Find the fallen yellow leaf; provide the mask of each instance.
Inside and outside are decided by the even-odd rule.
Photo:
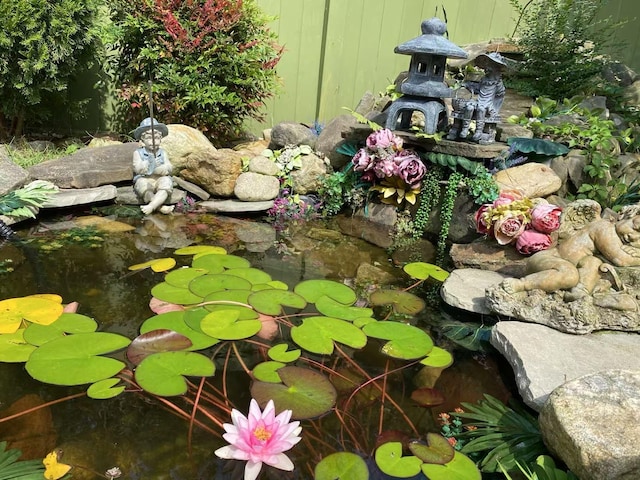
[[[47,480],[58,480],[66,475],[70,471],[72,467],[70,465],[59,463],[59,451],[52,451],[43,459],[43,463],[45,467],[44,478]]]

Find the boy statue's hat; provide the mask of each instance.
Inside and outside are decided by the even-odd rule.
[[[134,130],[133,135],[136,140],[140,140],[141,135],[145,132],[151,129],[151,125],[152,121],[151,117],[148,117],[143,120],[138,127]],[[164,137],[168,135],[168,127],[164,124],[153,120],[153,129],[159,131],[162,135]]]
[[[477,56],[474,62],[477,67],[483,68],[489,64],[491,64],[500,68],[506,68],[508,65],[504,57],[497,52],[493,52],[488,54],[484,53]]]

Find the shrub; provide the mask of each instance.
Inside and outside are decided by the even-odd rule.
[[[116,54],[110,56],[110,68],[117,84],[122,102],[116,111],[127,127],[133,127],[149,113],[147,109],[149,94],[148,79],[152,78],[154,103],[157,115],[162,121],[187,124],[204,132],[218,145],[222,144],[235,137],[241,132],[243,123],[248,117],[260,119],[260,108],[274,92],[278,82],[275,67],[283,50],[275,42],[275,35],[266,28],[267,17],[263,15],[253,0],[142,0],[134,2],[118,0],[111,4],[113,27],[107,36]]]
[[[0,4],[0,138],[8,138],[22,135],[24,129],[41,125],[52,120],[53,111],[63,111],[78,115],[80,111],[79,105],[73,106],[67,97],[69,84],[77,72],[84,72],[93,64],[99,51],[98,35],[96,30],[99,0],[2,0]]]

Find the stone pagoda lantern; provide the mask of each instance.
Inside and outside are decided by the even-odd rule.
[[[452,97],[452,90],[444,81],[447,57],[463,59],[467,58],[467,53],[462,49],[444,37],[446,30],[446,24],[441,20],[435,17],[423,21],[421,25],[422,35],[408,41],[394,48],[395,53],[411,55],[411,60],[407,79],[400,85],[400,92],[404,95],[394,101],[388,109],[388,114],[385,126],[391,130],[409,130],[411,126],[411,119],[413,112],[418,111],[423,113],[425,118],[424,132],[428,134],[434,134],[439,130],[444,130],[448,124],[448,113],[443,99]]]

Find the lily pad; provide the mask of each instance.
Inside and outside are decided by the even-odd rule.
[[[23,336],[25,329],[19,329],[15,332],[0,335],[0,361],[9,363],[26,362],[36,347],[25,340]]]
[[[200,323],[200,327],[204,333],[220,340],[238,340],[248,338],[258,333],[262,327],[262,322],[256,319],[244,320],[239,320],[239,314],[238,310],[229,309],[225,310],[221,310],[210,313],[203,318]]]
[[[376,449],[375,454],[375,460],[376,464],[384,474],[394,477],[407,478],[415,476],[419,474],[421,470],[422,461],[414,456],[402,456],[402,444],[399,442],[389,442],[383,444]]]
[[[171,303],[181,305],[191,305],[200,303],[203,299],[202,297],[196,295],[186,288],[181,287],[177,287],[166,282],[162,282],[152,287],[151,292],[152,296],[160,300]]]
[[[59,385],[78,385],[96,382],[114,376],[124,368],[125,364],[118,360],[100,355],[110,353],[128,346],[131,341],[127,338],[117,334],[101,332],[75,334],[49,341],[38,348],[32,353],[26,364],[26,368],[29,374],[37,380],[47,383]]]
[[[415,315],[425,308],[425,304],[423,300],[410,292],[397,290],[383,290],[385,289],[372,292],[369,299],[371,304],[375,306],[391,305],[394,311],[400,314]]]
[[[425,280],[428,278],[434,278],[434,279],[442,282],[449,276],[449,272],[436,265],[422,262],[415,262],[404,265],[403,269],[407,274],[413,278],[420,280]]]
[[[180,248],[174,251],[174,254],[179,255],[187,255],[210,254],[217,254],[224,255],[228,252],[223,248],[218,246],[202,245],[194,245]]]
[[[431,433],[427,433],[427,441],[428,445],[416,442],[411,442],[409,445],[409,450],[423,462],[433,464],[443,465],[451,461],[454,457],[454,453],[455,451],[452,445],[448,442],[446,438],[438,434],[430,432]]]
[[[114,397],[122,393],[125,389],[125,385],[116,386],[121,380],[117,378],[109,378],[95,383],[90,386],[87,391],[87,395],[91,398],[96,399],[109,399]]]
[[[248,297],[252,294],[251,290],[224,290],[226,291],[215,292],[205,297],[204,302],[211,302],[205,304],[204,307],[207,311],[212,312],[223,310],[236,310],[239,314],[239,320],[251,320],[256,319],[260,316],[254,309],[249,306],[248,301]]]
[[[357,297],[354,291],[344,284],[330,280],[322,279],[315,279],[300,282],[295,286],[294,291],[311,303],[315,303],[321,296],[326,296],[344,305],[351,305],[356,301]]]
[[[389,340],[381,349],[382,353],[394,358],[410,360],[426,356],[433,348],[433,341],[424,331],[414,326],[402,323],[390,321],[381,321],[365,325],[362,330],[367,336],[385,340]]]
[[[415,390],[411,393],[411,399],[416,402],[419,406],[424,407],[433,407],[441,405],[444,403],[445,399],[441,392],[433,388],[426,387],[422,387]]]
[[[47,325],[42,325],[33,323],[28,326],[24,333],[24,338],[28,343],[38,346],[43,344],[51,340],[62,337],[66,334],[87,333],[95,332],[98,326],[96,321],[91,318],[77,313],[62,313],[54,323]]]
[[[329,355],[333,353],[334,349],[334,341],[341,343],[356,349],[362,348],[366,345],[367,339],[363,331],[352,324],[346,321],[334,318],[321,316],[314,316],[305,318],[300,326],[295,326],[291,328],[290,332],[292,340],[302,348],[312,353]]]
[[[263,271],[259,269],[251,267],[247,267],[245,268],[231,268],[223,272],[224,275],[230,275],[238,277],[245,279],[253,284],[262,284],[270,282],[272,279],[270,275]]]
[[[281,281],[276,280],[272,280],[266,283],[261,283],[253,284],[251,288],[254,291],[258,291],[268,289],[288,290],[288,285]]]
[[[138,365],[148,356],[155,353],[170,351],[177,351],[186,350],[190,348],[192,344],[189,338],[174,331],[166,329],[156,329],[140,335],[133,340],[129,346],[126,353],[128,359],[134,365]]]
[[[227,290],[250,290],[252,285],[248,280],[235,276],[220,274],[207,274],[194,279],[188,286],[189,290],[198,296],[205,297],[211,293]]]
[[[281,383],[281,379],[277,372],[278,370],[287,364],[275,361],[267,361],[258,364],[253,368],[252,372],[255,379],[263,382],[276,383]]]
[[[432,464],[424,463],[421,468],[422,472],[431,480],[481,480],[482,476],[475,463],[462,453],[455,451],[453,460],[444,465]]]
[[[146,391],[159,396],[169,396],[182,395],[187,392],[188,387],[185,376],[212,376],[215,371],[215,366],[209,358],[195,352],[175,351],[158,353],[149,356],[142,361],[135,371],[136,382]]]
[[[320,313],[329,317],[337,318],[350,321],[354,321],[363,318],[371,318],[373,315],[373,309],[353,306],[348,306],[336,301],[328,296],[321,296],[315,303],[316,308]]]
[[[252,293],[248,298],[248,303],[260,313],[273,316],[281,314],[284,306],[298,309],[302,309],[306,307],[307,303],[305,299],[296,293],[286,290],[281,290],[274,289],[270,290],[263,290]]]
[[[136,271],[145,269],[150,267],[154,272],[164,272],[169,270],[176,266],[176,259],[169,257],[163,258],[155,259],[142,263],[133,265],[129,267],[129,270]]]
[[[149,318],[140,327],[140,333],[144,334],[153,330],[164,329],[171,330],[185,336],[190,340],[192,345],[186,349],[191,351],[204,349],[216,344],[219,341],[203,333],[200,329],[196,330],[186,324],[185,317],[190,314],[194,319],[198,314],[191,311],[188,313],[184,311],[175,311],[157,315]],[[201,313],[197,324],[199,328],[199,321],[206,316],[209,312],[203,308],[199,310]]]
[[[253,382],[250,389],[252,397],[256,399],[263,409],[271,398],[274,402],[279,412],[287,409],[292,410],[292,418],[298,420],[315,418],[330,411],[335,404],[337,393],[330,381],[323,375],[313,370],[292,366],[286,366],[278,369],[278,374],[282,380],[282,384],[277,384],[257,381]]]
[[[420,363],[426,366],[440,368],[445,368],[450,366],[453,362],[453,356],[448,351],[436,346],[434,346],[432,350],[429,352],[428,357],[424,358]]]
[[[288,345],[284,343],[273,346],[267,352],[269,357],[273,360],[280,362],[289,363],[296,361],[300,356],[302,352],[298,349],[292,350],[288,350]]]
[[[193,259],[192,263],[192,267],[205,269],[210,273],[222,273],[225,269],[236,268],[245,268],[250,266],[250,262],[244,258],[232,255],[220,254],[206,254]]]
[[[54,322],[63,312],[63,305],[56,299],[52,299],[47,297],[33,296],[25,296],[27,297],[12,298],[0,301],[0,334],[16,332],[22,324],[23,320],[44,325],[48,325]]]
[[[181,268],[168,273],[165,277],[164,281],[170,285],[180,288],[188,288],[190,282],[194,279],[201,276],[206,274],[208,272],[204,269],[192,268]]]
[[[314,480],[369,480],[369,472],[366,462],[359,456],[350,452],[337,452],[324,457],[316,466],[314,472]]]

